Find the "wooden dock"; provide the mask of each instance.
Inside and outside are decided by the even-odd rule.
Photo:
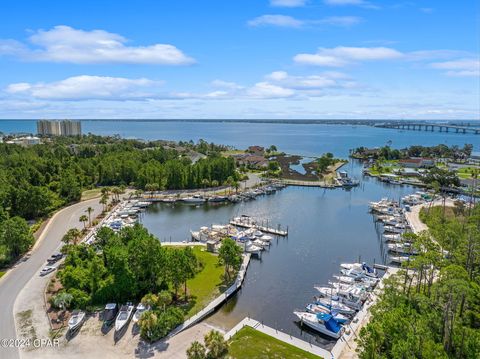
[[[236,278],[235,283],[231,286],[223,293],[209,303],[206,307],[173,330],[166,338],[170,338],[199,322],[214,311],[239,289],[242,286],[249,263],[252,254],[248,253],[244,254],[243,261]]]
[[[313,181],[293,180],[284,179],[280,181],[285,185],[290,186],[315,187],[326,188],[337,188],[342,187],[341,185],[337,184],[326,184],[325,182],[321,181]]]
[[[287,230],[282,230],[279,224],[277,229],[275,228],[268,227],[268,223],[267,222],[267,226],[261,225],[260,225],[252,220],[248,219],[243,220],[239,220],[231,219],[229,222],[229,224],[239,227],[255,229],[265,233],[268,233],[281,236],[288,236],[288,228],[287,226]]]

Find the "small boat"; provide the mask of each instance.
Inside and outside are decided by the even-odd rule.
[[[401,234],[384,234],[383,237],[385,241],[398,242],[403,240],[401,239],[403,239]]]
[[[401,264],[408,261],[410,258],[407,256],[390,256],[390,259],[392,263]]]
[[[362,276],[366,276],[374,278],[377,278],[377,271],[373,268],[369,266],[364,262],[362,263],[343,263],[340,265],[342,269],[343,267],[342,273],[346,275],[353,276],[360,276],[356,274],[358,273],[363,274]],[[350,274],[345,274],[347,272]]]
[[[306,312],[295,311],[294,314],[300,319],[301,323],[306,325],[315,330],[330,337],[337,339],[343,335],[344,330],[340,324],[329,314],[322,313],[314,314]]]
[[[110,326],[113,322],[118,312],[118,307],[116,303],[109,303],[105,306],[103,318],[104,323],[106,326]]]
[[[263,235],[260,239],[263,241],[270,241],[274,238],[272,236],[268,235]]]
[[[150,308],[150,307],[143,305],[145,304],[140,303],[137,307],[132,320],[135,323],[137,323],[141,317],[143,313],[151,309]]]
[[[85,312],[78,310],[76,310],[72,312],[72,316],[70,318],[68,322],[68,331],[73,332],[80,328],[85,318]]]
[[[332,315],[335,320],[341,324],[349,323],[350,319],[344,315],[340,314],[341,313],[332,312],[322,305],[311,303],[306,306],[306,311],[310,313],[316,314],[319,313],[323,313]]]
[[[207,200],[206,199],[199,195],[195,195],[191,197],[187,197],[181,200],[184,202],[187,203],[203,203]]]
[[[258,256],[262,253],[260,252],[264,249],[261,247],[259,247],[255,245],[250,243],[251,244],[247,244],[247,242],[244,247],[245,252],[253,254]]]
[[[224,202],[228,200],[228,197],[224,196],[213,196],[209,198],[208,197],[208,202]]]
[[[354,309],[347,306],[337,301],[334,301],[329,298],[321,297],[315,297],[315,304],[321,305],[322,306],[326,308],[332,312],[335,312],[348,315],[352,315],[356,312]]]
[[[126,304],[127,305],[122,305],[115,321],[115,330],[116,332],[120,331],[127,325],[130,320],[133,313],[134,307],[131,302]]]
[[[252,233],[257,237],[261,237],[264,236],[264,233],[258,230],[256,230]]]
[[[407,254],[411,255],[418,254],[418,250],[414,249],[411,243],[405,242],[407,243],[392,243],[388,244],[388,250],[393,253],[400,254]]]
[[[266,241],[265,242],[260,240],[261,239],[259,239],[252,241],[253,245],[254,245],[258,247],[264,248],[268,248],[270,246],[270,242]]]

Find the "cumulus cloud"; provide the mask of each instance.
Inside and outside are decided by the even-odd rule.
[[[447,70],[446,73],[448,76],[459,77],[473,77],[480,76],[480,60],[476,59],[461,59],[449,61],[432,63],[431,66],[433,68],[443,70]]]
[[[301,7],[305,5],[307,1],[308,0],[270,0],[270,5],[276,7]]]
[[[42,61],[63,62],[80,64],[105,63],[148,64],[165,65],[186,65],[194,63],[193,59],[171,44],[156,44],[145,46],[127,46],[127,39],[120,35],[102,30],[96,30],[88,31],[76,29],[68,26],[60,25],[48,30],[38,30],[28,39],[29,45],[13,40],[1,40],[0,45],[0,54],[17,56],[27,61]]]
[[[263,15],[247,22],[248,25],[253,27],[262,26],[268,26],[289,27],[297,28],[303,26],[305,22],[294,18],[290,16],[280,15]]]
[[[266,82],[259,82],[247,90],[247,94],[249,97],[258,98],[268,99],[279,98],[284,98],[291,97],[295,95],[295,91],[291,89],[286,88]]]
[[[342,67],[357,61],[367,61],[378,60],[395,59],[400,58],[405,55],[395,49],[384,47],[346,47],[340,46],[335,48],[320,48],[316,54],[298,54],[294,57],[294,61],[300,64],[320,66],[331,67]]]
[[[107,100],[142,99],[153,95],[151,89],[157,87],[162,83],[144,78],[133,79],[117,77],[111,77],[82,75],[67,78],[61,81],[45,83],[18,83],[10,84],[5,90],[8,94],[46,100],[78,100],[101,99]]]

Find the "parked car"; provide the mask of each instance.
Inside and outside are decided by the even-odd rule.
[[[54,254],[49,258],[47,260],[48,263],[54,263],[61,259],[62,257],[63,259],[63,254],[61,253],[56,253]]]
[[[44,276],[56,270],[56,267],[51,266],[47,266],[43,268],[40,272],[40,276]]]

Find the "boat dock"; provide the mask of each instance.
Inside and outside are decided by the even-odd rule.
[[[265,225],[263,222],[260,224],[255,221],[249,217],[238,217],[236,218],[232,218],[229,222],[231,225],[239,227],[256,229],[262,232],[282,236],[288,236],[288,225],[286,230],[282,230],[280,224],[277,225],[277,228],[268,227],[268,220]]]
[[[359,312],[355,316],[351,322],[346,328],[348,330],[336,343],[331,352],[331,358],[344,358],[348,359],[358,358],[358,354],[355,350],[357,346],[356,340],[362,327],[364,327],[369,321],[371,316],[370,309],[374,304],[376,304],[379,298],[379,294],[383,291],[385,280],[399,271],[399,268],[393,267],[388,267],[384,275],[367,301]]]
[[[328,184],[322,181],[310,181],[296,180],[285,179],[281,180],[281,183],[288,186],[295,186],[310,187],[331,188],[338,188],[343,187],[339,184]]]
[[[213,300],[203,309],[180,325],[171,332],[166,338],[170,338],[199,322],[214,311],[239,289],[242,286],[248,266],[250,261],[251,256],[250,252],[243,255],[243,261],[240,268],[235,281],[226,291]]]
[[[224,335],[224,339],[227,341],[240,330],[244,327],[248,326],[254,329],[281,341],[310,353],[318,356],[318,357],[328,359],[332,358],[332,354],[328,351],[324,349],[300,339],[267,326],[253,319],[246,317],[227,333]]]

